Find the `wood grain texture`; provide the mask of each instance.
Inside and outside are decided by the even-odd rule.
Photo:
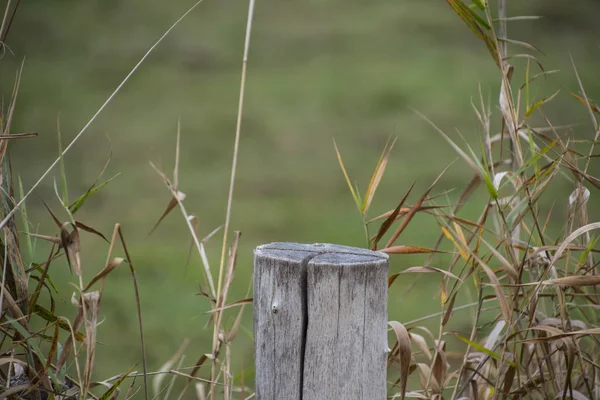
[[[261,400],[297,399],[307,400],[348,398],[355,399],[386,399],[387,295],[388,256],[382,253],[352,247],[324,244],[273,243],[258,247],[255,251],[254,274],[254,324],[256,399]]]

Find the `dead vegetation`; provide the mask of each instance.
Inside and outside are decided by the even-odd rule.
[[[364,196],[352,183],[336,144],[335,152],[364,225],[368,248],[392,254],[425,254],[424,262],[389,276],[390,287],[401,274],[438,274],[441,311],[412,321],[390,321],[389,397],[433,399],[553,398],[600,399],[599,294],[600,277],[596,260],[599,223],[588,220],[588,201],[600,181],[589,172],[600,130],[596,118],[600,108],[587,97],[582,82],[571,97],[588,110],[591,128],[575,140],[570,129],[555,127],[543,109],[559,92],[540,99],[530,97],[530,87],[541,82],[548,73],[535,56],[535,47],[506,37],[508,23],[535,17],[505,17],[503,0],[495,10],[485,1],[446,1],[483,44],[497,68],[501,87],[497,103],[485,102],[482,93],[472,107],[483,134],[479,155],[468,144],[460,145],[424,115],[424,119],[473,171],[455,204],[438,204],[448,193],[434,194],[435,185],[443,178],[444,172],[410,205],[414,185],[409,187],[392,210],[369,220],[368,212],[385,171],[395,140],[386,144]],[[192,238],[190,251],[196,251],[203,264],[205,281],[199,290],[213,309],[207,318],[214,334],[212,344],[188,371],[181,368],[187,342],[157,371],[148,371],[144,354],[143,321],[134,265],[127,248],[125,234],[117,222],[110,238],[76,218],[85,201],[110,181],[98,181],[74,201],[69,202],[63,156],[175,24],[151,48],[87,124],[27,193],[10,168],[9,139],[26,140],[36,134],[10,132],[21,74],[17,72],[12,99],[0,115],[0,150],[2,255],[0,383],[3,397],[34,399],[61,398],[115,399],[135,396],[177,398],[192,395],[200,399],[253,399],[250,379],[233,377],[231,344],[238,336],[242,315],[252,298],[230,301],[229,290],[235,276],[239,231],[230,238],[230,223],[253,6],[251,0],[242,69],[242,81],[231,180],[219,268],[210,266],[204,245],[219,229],[204,238],[197,237],[198,220],[184,205],[185,195],[179,186],[179,131],[173,178],[153,165],[172,197],[157,224],[177,207]],[[94,362],[103,290],[113,269],[127,265],[131,273],[133,295],[137,302],[141,372],[131,370],[100,381],[94,379]],[[41,234],[31,231],[25,201],[39,183],[58,164],[62,183],[56,186],[56,196],[63,208],[58,213],[47,207],[48,215],[56,225],[55,233]],[[51,263],[65,258],[78,282],[71,300],[78,313],[72,321],[55,313],[53,287],[48,274]],[[567,180],[573,186],[569,199],[556,199],[568,209],[563,231],[557,236],[547,229],[555,211],[541,209],[540,199],[554,194],[547,189],[553,180]],[[103,270],[91,278],[81,260],[80,236],[90,234],[111,243]],[[413,245],[401,244],[401,237],[419,212],[438,222],[441,234],[429,244]],[[474,221],[457,216],[479,188],[486,190],[490,201],[480,204],[480,216]],[[471,331],[466,335],[447,329],[455,313],[465,309],[473,311]],[[52,248],[42,263],[26,265],[22,256],[25,252],[34,260],[34,243],[39,240],[51,242]],[[0,32],[0,43],[4,43],[19,4],[8,3]],[[456,305],[457,293],[475,289],[476,302]],[[513,81],[514,61],[525,61],[525,81]],[[437,332],[419,324],[432,318],[440,320]],[[446,265],[433,265],[433,254],[445,254]],[[233,312],[234,324],[224,325],[224,312]],[[508,54],[508,45],[526,53]],[[210,373],[199,374],[202,365],[210,365]],[[44,324],[41,329],[33,330],[31,321]],[[176,380],[182,388],[174,394]],[[454,251],[442,250],[450,243]],[[144,384],[136,385],[137,376]]]

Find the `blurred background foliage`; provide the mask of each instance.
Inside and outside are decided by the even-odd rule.
[[[481,130],[470,102],[478,102],[479,90],[494,103],[500,89],[497,70],[487,51],[443,0],[370,1],[328,0],[297,2],[258,0],[254,22],[232,228],[243,232],[232,300],[244,298],[250,284],[253,247],[272,241],[323,242],[365,246],[363,228],[336,159],[332,139],[336,140],[350,175],[363,190],[388,137],[399,137],[370,213],[371,218],[394,207],[413,181],[417,182],[410,205],[457,156],[412,109],[419,110],[461,144],[457,129],[478,150]],[[108,158],[112,157],[104,178],[120,172],[120,176],[86,203],[77,218],[109,236],[115,223],[122,223],[139,278],[150,370],[155,370],[174,353],[184,338],[192,338],[187,362],[210,350],[211,331],[205,331],[207,300],[196,295],[201,276],[201,263],[194,253],[187,271],[185,266],[190,240],[179,211],[168,216],[151,236],[147,235],[169,201],[169,194],[148,161],[154,162],[170,174],[174,163],[177,121],[181,121],[180,189],[187,194],[187,209],[198,217],[201,237],[223,224],[234,135],[247,2],[206,0],[168,36],[65,158],[70,199],[75,199],[93,183]],[[12,143],[13,168],[27,190],[58,154],[57,119],[64,144],[73,138],[155,40],[193,3],[186,1],[131,0],[29,1],[21,3],[7,42],[10,49],[0,64],[0,87],[6,104],[19,66],[24,64],[13,132],[39,132],[39,137]],[[541,15],[542,20],[509,22],[508,37],[533,44],[544,52],[535,54],[547,70],[561,70],[534,84],[532,94],[540,99],[561,88],[558,98],[544,109],[554,125],[575,124],[570,131],[577,137],[592,137],[587,111],[568,94],[579,91],[569,56],[573,57],[590,99],[600,99],[599,3],[594,0],[533,0],[509,2],[508,15]],[[130,275],[125,267],[110,276],[100,312],[105,320],[99,329],[96,378],[106,378],[140,363],[134,296]],[[439,310],[438,278],[405,276],[390,289],[390,319],[407,321]],[[27,203],[30,219],[39,233],[53,235],[58,232],[41,201],[59,211],[52,180],[48,178]],[[398,243],[431,247],[441,232],[433,217],[418,216]],[[434,192],[455,189],[437,203],[454,204],[472,174],[459,160],[447,173]],[[89,278],[103,267],[108,244],[87,234],[82,240],[84,274]],[[58,312],[71,317],[75,312],[68,298],[75,280],[65,262],[53,264],[52,279],[64,296],[57,304]],[[236,361],[248,371],[252,371],[251,311],[247,309],[243,337],[234,343]],[[563,216],[572,187],[567,181],[554,187],[553,213]],[[392,256],[391,272],[422,263],[424,257]],[[474,220],[487,200],[484,188],[479,189],[477,201],[459,215]],[[208,245],[210,262],[217,269],[220,245],[216,236]],[[516,59],[515,86],[523,82],[525,63]],[[38,241],[34,262],[44,261],[49,247]],[[511,44],[510,54],[530,51]],[[592,200],[592,221],[600,210]],[[498,113],[492,122],[499,132]],[[446,257],[434,260],[443,268]],[[58,169],[52,175],[60,181]]]

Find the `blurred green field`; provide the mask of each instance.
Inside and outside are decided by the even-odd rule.
[[[294,2],[259,0],[255,14],[232,226],[243,233],[232,300],[244,298],[251,282],[253,247],[272,241],[323,242],[365,246],[364,231],[335,156],[332,138],[336,140],[349,172],[363,190],[390,134],[399,138],[370,213],[372,217],[395,207],[413,181],[417,181],[411,203],[457,155],[411,108],[419,110],[460,143],[456,128],[478,149],[481,130],[471,106],[481,93],[494,102],[498,95],[499,75],[483,44],[477,41],[444,1],[418,0],[364,2],[333,0]],[[212,331],[205,330],[207,302],[196,294],[202,266],[195,253],[186,273],[185,266],[190,239],[180,212],[173,212],[150,237],[146,237],[168,202],[170,196],[149,160],[171,173],[174,162],[177,121],[181,121],[180,189],[187,194],[186,207],[199,218],[201,236],[223,224],[235,127],[247,2],[206,1],[184,20],[155,51],[65,158],[70,198],[75,199],[92,183],[113,151],[105,179],[118,172],[122,175],[86,203],[77,218],[109,236],[115,223],[122,223],[140,284],[149,366],[154,371],[175,352],[184,338],[192,338],[185,364],[192,364],[199,355],[210,350]],[[25,61],[13,132],[40,132],[37,139],[15,141],[12,151],[13,171],[28,189],[57,155],[57,118],[65,144],[74,137],[154,41],[193,3],[189,1],[23,1],[7,41],[10,51],[0,62],[0,87],[6,105],[17,69]],[[568,95],[578,90],[569,55],[574,59],[589,97],[600,99],[598,23],[600,4],[595,1],[537,0],[519,4],[509,1],[509,15],[545,15],[545,19],[510,23],[509,37],[540,47],[545,54],[536,54],[547,70],[558,69],[562,71],[536,83],[533,94],[540,98],[562,89],[557,99],[544,110],[555,125],[576,123],[574,134],[589,137],[592,132],[585,109]],[[104,379],[141,363],[134,298],[130,274],[124,267],[110,276],[103,303],[95,379]],[[410,292],[406,290],[415,278],[406,276],[391,289],[389,318],[405,322],[439,310],[438,277],[421,278]],[[27,203],[30,219],[44,235],[58,233],[41,201],[58,210],[52,179],[46,179]],[[440,232],[433,218],[418,216],[400,240],[404,244],[432,247]],[[88,235],[82,242],[84,274],[89,280],[104,264],[108,244]],[[457,161],[437,186],[435,192],[456,189],[439,202],[454,203],[472,174],[466,166]],[[64,262],[54,264],[50,275],[64,297],[57,305],[63,315],[75,315],[69,300],[74,280]],[[244,321],[245,337],[235,342],[236,363],[249,371],[252,365],[251,314],[248,308]],[[563,215],[571,188],[567,182],[555,186],[554,214]],[[476,218],[488,196],[480,189],[473,205],[462,210],[461,217]],[[423,262],[423,257],[392,257],[391,273]],[[207,246],[212,267],[217,269],[220,252],[219,234]],[[48,246],[39,242],[34,261],[41,262],[47,256]],[[523,80],[524,61],[516,61],[515,81]],[[511,45],[511,54],[526,51]],[[447,258],[435,258],[442,267]],[[600,208],[590,204],[597,217]]]

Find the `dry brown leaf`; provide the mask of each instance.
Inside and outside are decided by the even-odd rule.
[[[436,351],[432,365],[432,376],[437,382],[440,386],[440,391],[442,386],[446,380],[447,367],[447,363],[445,351],[446,346],[444,341],[435,340]]]
[[[519,274],[514,266],[500,253],[492,246],[488,243],[482,238],[479,239],[483,242],[490,250],[501,264],[503,268],[507,275],[511,277],[513,282],[517,282],[519,279]]]
[[[442,321],[442,326],[445,326],[451,317],[455,302],[456,297],[458,293],[459,292],[455,292],[452,296],[450,301],[448,305]]]
[[[409,188],[407,192],[401,200],[396,209],[392,211],[385,221],[381,225],[379,229],[377,234],[373,240],[373,243],[371,249],[376,251],[378,243],[388,230],[396,219],[401,210],[404,203],[412,190],[416,182],[414,182]]]
[[[80,253],[80,238],[78,228],[70,223],[66,223],[61,226],[61,230],[60,234],[62,247],[64,248],[70,270],[78,276],[82,276]],[[67,231],[69,226],[73,228],[72,232]]]
[[[422,247],[402,245],[387,247],[384,249],[379,250],[384,253],[391,254],[411,254],[434,253],[445,253],[445,252],[437,250]]]
[[[401,399],[404,399],[407,387],[408,377],[412,354],[409,334],[405,327],[400,322],[394,321],[389,321],[388,323],[392,328],[396,336],[399,350],[400,373],[401,389]]]
[[[94,234],[102,238],[108,243],[110,243],[106,237],[100,232],[91,227],[84,224],[78,221],[75,221],[75,225],[80,229],[86,231],[86,232]]]
[[[411,273],[440,273],[444,275],[462,282],[462,280],[457,276],[448,271],[443,270],[439,268],[427,266],[417,266],[413,267],[410,267],[403,271],[398,274]]]
[[[182,191],[177,191],[175,192],[177,197],[173,196],[170,200],[162,215],[160,216],[158,220],[148,234],[149,237],[155,230],[162,221],[175,207],[178,203],[179,201],[183,201],[186,197],[185,193],[181,192]]]
[[[505,321],[510,322],[512,319],[512,313],[504,294],[501,284],[499,280],[494,273],[485,262],[471,252],[471,255],[477,262],[482,268],[488,277],[488,278],[493,285],[494,290],[502,312],[504,317]]]
[[[409,335],[412,342],[416,344],[419,348],[427,357],[427,358],[431,360],[432,356],[430,349],[429,349],[423,336],[415,333],[410,332]]]
[[[84,289],[83,291],[85,292],[95,283],[99,280],[105,277],[114,269],[124,261],[124,259],[119,257],[116,257],[101,270],[88,284]]]
[[[591,286],[600,285],[600,275],[575,275],[573,276],[568,276],[560,278],[545,280],[542,283],[545,285],[557,285],[563,287],[572,287]]]
[[[248,304],[250,304],[253,302],[253,298],[246,298],[248,299],[244,299],[236,301],[221,307],[212,309],[208,311],[203,313],[204,314],[209,314],[225,310],[231,308]]]

